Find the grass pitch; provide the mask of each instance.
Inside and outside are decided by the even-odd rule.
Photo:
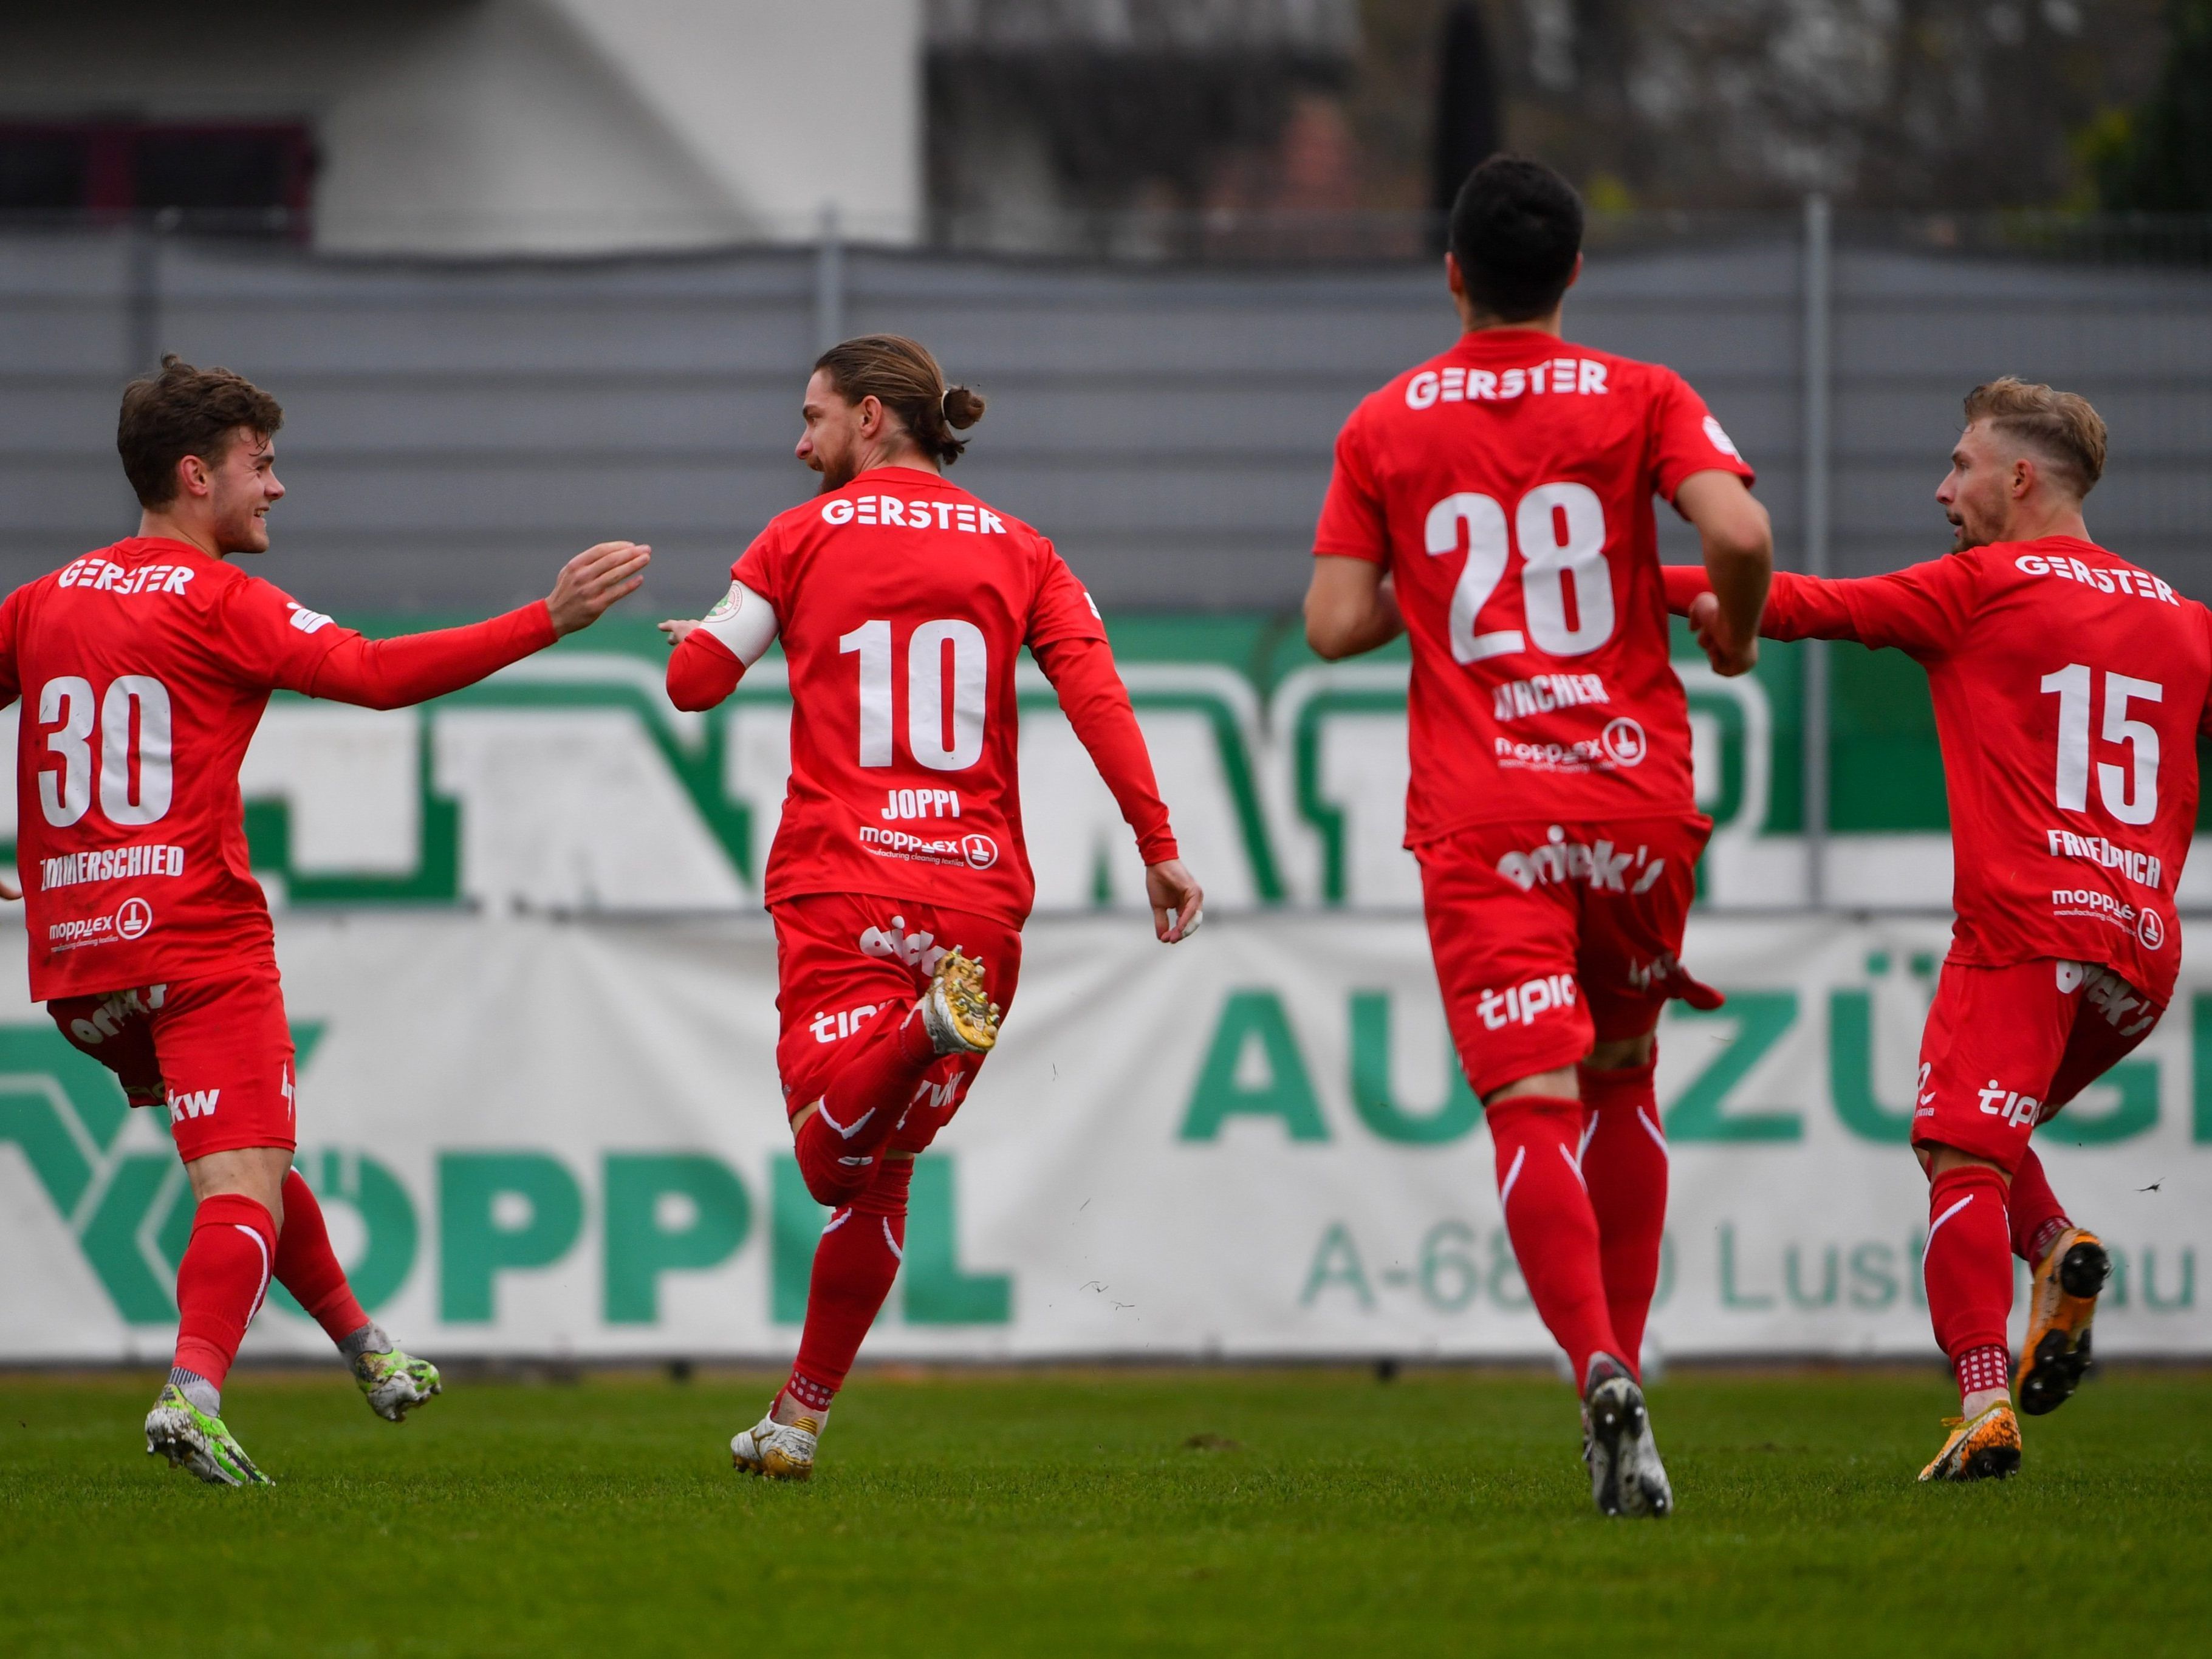
[[[1954,1401],[1936,1372],[1680,1375],[1651,1395],[1680,1511],[1667,1523],[1606,1522],[1590,1509],[1569,1391],[1554,1382],[1480,1373],[1191,1370],[896,1377],[862,1372],[839,1406],[812,1485],[781,1487],[733,1474],[724,1447],[767,1398],[768,1380],[610,1376],[564,1387],[461,1382],[401,1430],[374,1420],[342,1375],[238,1374],[225,1413],[276,1488],[210,1489],[143,1455],[138,1431],[154,1376],[0,1377],[0,1653],[258,1656],[586,1654],[1605,1653],[1609,1644],[1697,1654],[2124,1652],[2130,1659],[2212,1650],[2212,1376],[2168,1371],[2107,1372],[2052,1418],[2027,1421],[2027,1468],[2008,1484],[1923,1489],[1913,1481]]]

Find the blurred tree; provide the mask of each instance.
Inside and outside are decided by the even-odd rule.
[[[2090,142],[2100,204],[2109,210],[2158,212],[2212,212],[2212,0],[2170,0],[2166,9],[2168,52],[2158,89],[2143,105],[2101,126]]]

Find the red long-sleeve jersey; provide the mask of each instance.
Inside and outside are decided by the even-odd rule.
[[[273,963],[273,933],[264,898],[250,870],[238,777],[240,763],[273,689],[388,708],[456,690],[553,642],[552,618],[542,601],[480,624],[374,643],[198,547],[160,538],[131,538],[14,591],[0,605],[0,708],[21,696],[18,751],[18,859],[27,913],[32,995],[40,1000],[252,970]]]
[[[933,473],[896,466],[876,469],[774,520],[732,569],[734,580],[772,608],[788,665],[793,705],[791,779],[764,884],[768,902],[836,891],[922,899],[1020,924],[1035,896],[1019,813],[1015,664],[1026,644],[1121,808],[1148,865],[1178,856],[1166,808],[1095,605],[1046,538]],[[735,687],[744,666],[724,642],[701,627],[671,657],[667,686],[680,708],[709,708]]]
[[[2000,967],[2045,956],[2105,963],[2163,1006],[2172,993],[2181,949],[2173,899],[2195,823],[2199,789],[2195,738],[2212,727],[2212,611],[2107,550],[2076,538],[2052,537],[1982,546],[1880,577],[1829,580],[1778,571],[1759,628],[1764,637],[1845,639],[1903,650],[1927,670],[1944,762],[1954,846],[1954,962]],[[1708,585],[1702,569],[1671,567],[1664,572],[1669,607],[1680,613]]]

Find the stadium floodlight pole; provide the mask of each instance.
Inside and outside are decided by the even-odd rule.
[[[1831,345],[1832,322],[1831,209],[1826,196],[1816,193],[1806,198],[1803,207],[1802,376],[1802,558],[1805,574],[1824,579],[1830,574]],[[1826,641],[1807,640],[1802,643],[1802,829],[1806,854],[1808,906],[1820,908],[1829,899],[1829,665]]]
[[[834,202],[824,202],[820,210],[816,267],[815,313],[817,352],[825,352],[844,338],[844,249],[839,210]]]

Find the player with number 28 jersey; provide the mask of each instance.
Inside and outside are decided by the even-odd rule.
[[[1662,1515],[1672,1503],[1635,1382],[1664,1220],[1667,1164],[1653,1088],[1652,1032],[1669,997],[1718,1005],[1679,961],[1697,859],[1711,826],[1694,806],[1686,697],[1669,661],[1669,629],[1656,550],[1655,495],[1697,523],[1749,635],[1771,554],[1764,513],[1747,493],[1753,473],[1696,392],[1673,370],[1568,342],[1559,332],[1561,300],[1580,269],[1581,204],[1562,179],[1534,163],[1499,156],[1474,172],[1454,205],[1448,274],[1464,331],[1452,348],[1399,375],[1362,402],[1344,425],[1314,540],[1308,639],[1323,656],[1344,656],[1407,632],[1412,646],[1406,842],[1417,857],[1436,968],[1461,1065],[1488,1113],[1507,1224],[1533,1297],[1583,1386],[1594,1498],[1608,1514]]]

